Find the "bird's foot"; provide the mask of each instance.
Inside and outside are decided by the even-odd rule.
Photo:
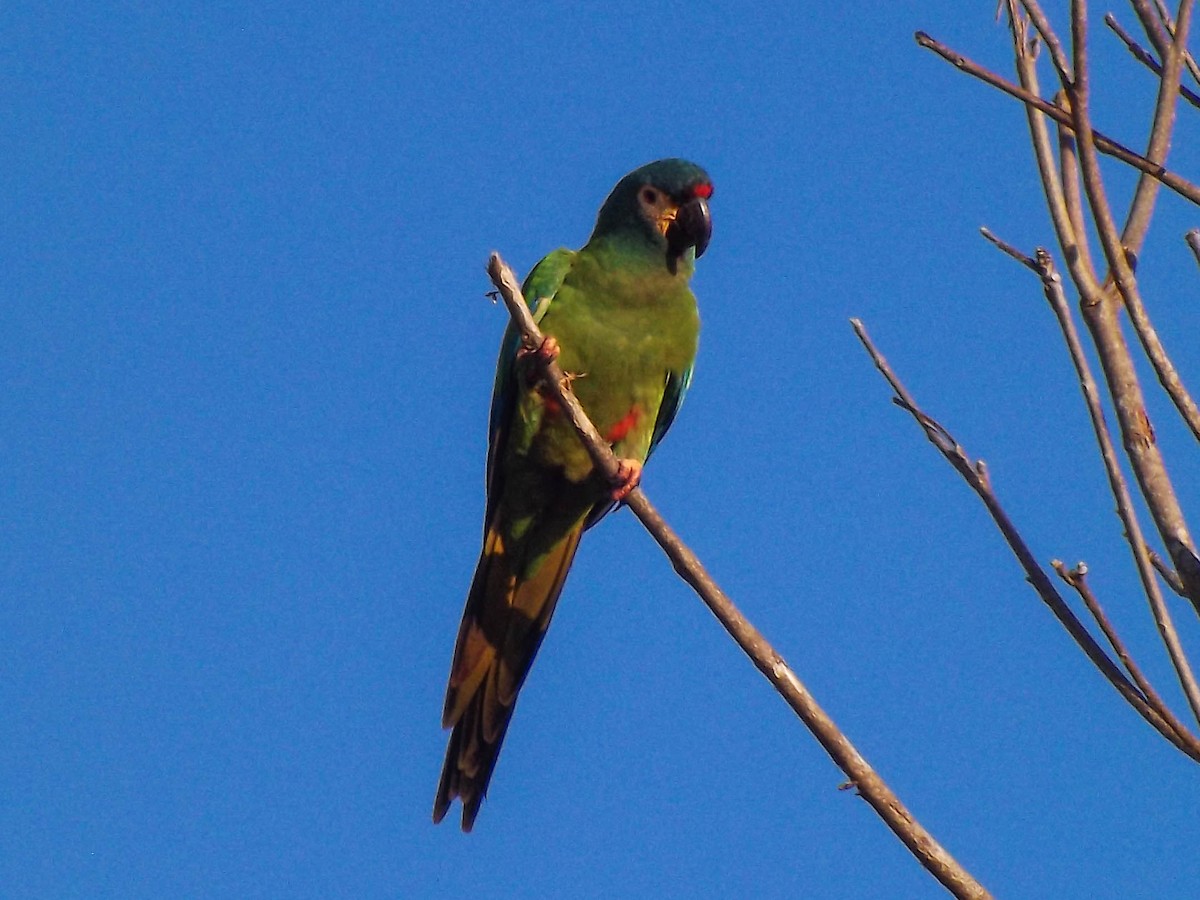
[[[556,360],[560,353],[560,347],[556,339],[552,336],[545,336],[538,347],[532,348],[522,345],[517,352],[518,360],[534,357],[544,365]]]
[[[532,386],[542,378],[543,367],[556,360],[560,353],[560,348],[556,339],[552,336],[544,336],[541,342],[537,347],[531,348],[523,344],[518,349],[516,355],[516,361],[522,372],[524,381],[527,385]],[[534,359],[539,365],[529,365],[525,363]]]
[[[619,503],[625,500],[628,496],[640,483],[643,468],[643,464],[638,460],[630,458],[617,458],[618,467],[611,496],[613,500]]]

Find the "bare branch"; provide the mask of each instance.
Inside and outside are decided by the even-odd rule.
[[[980,232],[983,237],[1007,255],[1028,268],[1037,271],[1037,265],[1035,261],[1014,246],[1004,241],[998,237],[986,227],[981,227]]]
[[[1106,639],[1123,666],[1148,700],[1156,693],[1131,658],[1124,644],[1116,633],[1102,607],[1087,583],[1086,578],[1089,570],[1085,562],[1079,562],[1069,570],[1061,560],[1052,560],[1051,565],[1062,580],[1076,591],[1104,634]],[[1153,704],[1162,712],[1163,706],[1161,702]]]
[[[1200,761],[1200,743],[1183,736],[1154,708],[1094,639],[1055,589],[1049,577],[1038,563],[995,495],[981,463],[973,461],[944,427],[921,410],[870,339],[861,320],[851,319],[854,329],[878,369],[895,392],[895,402],[913,416],[927,437],[979,496],[1026,573],[1026,577],[1040,597],[1076,643],[1118,692],[1144,719],[1170,742],[1191,758]]]
[[[1050,24],[1048,19],[1036,0],[1020,0],[1030,20],[1040,35],[1050,54],[1052,62],[1057,72],[1064,89],[1068,88],[1073,82],[1071,67],[1060,41]],[[1010,9],[1010,16],[1015,17],[1015,10]]]
[[[1193,603],[1200,613],[1200,565],[1179,501],[1171,483],[1146,410],[1143,392],[1119,322],[1121,304],[1111,290],[1097,300],[1085,295],[1082,314],[1094,339],[1116,411],[1124,444],[1142,494]],[[1085,0],[1071,0],[1071,13],[1075,76],[1070,113],[1076,135],[1083,186],[1113,282],[1126,306],[1141,306],[1131,262],[1117,232],[1102,179],[1089,113],[1089,78],[1087,66],[1087,13]]]
[[[763,675],[767,678],[867,801],[916,858],[955,897],[982,900],[991,896],[918,822],[840,730],[774,648],[715,583],[696,556],[670,528],[638,487],[631,492],[625,502],[667,554],[678,574],[692,587]],[[534,356],[544,383],[563,408],[596,465],[614,485],[619,481],[617,459],[585,414],[557,363]],[[524,345],[532,349],[542,346],[542,337],[529,312],[514,274],[495,252],[488,263],[489,274],[521,332]]]
[[[1172,19],[1166,5],[1160,0],[1154,0],[1160,22],[1168,35],[1174,35],[1176,24]],[[1200,81],[1200,68],[1190,52],[1184,50],[1184,57],[1187,67],[1194,80]]]
[[[1099,302],[1101,287],[1098,281],[1087,238],[1087,227],[1084,217],[1077,149],[1074,137],[1068,129],[1058,125],[1059,157],[1062,175],[1063,195],[1075,240],[1072,250],[1079,255],[1079,266],[1067,265],[1073,280],[1080,288],[1081,293],[1087,302]]]
[[[1159,632],[1193,713],[1200,719],[1200,687],[1197,683],[1154,575],[1153,568],[1131,493],[1120,465],[1118,455],[1101,406],[1099,387],[1092,373],[1063,289],[1062,280],[1049,253],[1040,248],[1036,251],[1035,271],[1041,279],[1045,296],[1058,322],[1076,372],[1110,487],[1137,570]]]
[[[1161,76],[1163,72],[1162,67],[1149,51],[1142,47],[1119,23],[1113,14],[1109,13],[1105,17],[1104,22],[1121,40],[1134,58],[1140,62],[1157,75]],[[1200,96],[1184,85],[1180,85],[1179,90],[1182,97],[1194,106],[1200,107]]]
[[[1161,56],[1165,56],[1170,37],[1157,11],[1153,9],[1147,0],[1129,0],[1156,52]]]
[[[1069,113],[1033,94],[979,65],[934,39],[924,32],[916,32],[916,40],[919,46],[933,51],[959,69],[1040,111],[1069,127],[1074,127]],[[1164,185],[1194,203],[1200,205],[1200,187],[1153,163],[1116,141],[1095,130],[1091,130],[1090,136],[1098,150],[1157,179]]]
[[[1151,131],[1145,157],[1156,165],[1165,163],[1174,126],[1177,101],[1180,92],[1185,46],[1190,27],[1192,0],[1183,0],[1180,7],[1181,16],[1172,42],[1167,45]],[[1143,173],[1139,180],[1121,237],[1126,250],[1137,257],[1144,242],[1158,189],[1158,180]]]
[[[1055,232],[1072,276],[1081,289],[1099,297],[1100,289],[1092,263],[1087,238],[1087,231],[1080,210],[1077,166],[1071,148],[1063,146],[1064,139],[1063,126],[1059,124],[1060,157],[1062,170],[1057,169],[1045,117],[1029,104],[1025,110],[1036,162]],[[1040,96],[1035,58],[1027,33],[1027,24],[1011,0],[1009,20],[1016,66],[1021,87],[1033,96]]]
[[[1187,599],[1187,595],[1182,582],[1176,572],[1154,551],[1147,547],[1147,553],[1150,560],[1155,569],[1163,579],[1171,590],[1181,597]]]
[[[1185,239],[1197,260],[1200,264],[1200,229],[1191,229],[1185,235]]]
[[[1134,290],[1126,301],[1131,323],[1161,384],[1195,438],[1200,442],[1200,410],[1183,383],[1148,316],[1138,291]]]
[[[1086,580],[1088,570],[1086,564],[1081,562],[1069,570],[1060,560],[1052,560],[1051,565],[1062,579],[1077,592],[1127,672],[1141,690],[1147,701],[1172,727],[1181,736],[1196,740],[1182,723],[1176,719],[1133,660],[1123,642],[1116,633],[1114,628]]]

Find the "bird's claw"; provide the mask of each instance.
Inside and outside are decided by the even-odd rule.
[[[618,458],[617,462],[618,466],[611,497],[617,503],[624,501],[628,496],[640,483],[643,467],[640,461],[630,458]]]
[[[555,337],[546,335],[535,349],[522,345],[517,352],[517,358],[522,359],[534,357],[543,364],[547,364],[556,360],[560,353],[560,347]]]

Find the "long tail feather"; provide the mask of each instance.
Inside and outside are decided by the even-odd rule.
[[[487,789],[521,687],[546,632],[584,528],[582,517],[548,552],[532,572],[523,572],[526,566],[519,547],[515,552],[504,546],[495,524],[489,529],[468,598],[456,644],[443,715],[443,727],[453,726],[434,806],[433,821],[440,822],[457,796],[463,807],[462,830],[470,831]]]

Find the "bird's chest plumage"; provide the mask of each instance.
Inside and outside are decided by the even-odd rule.
[[[559,364],[572,379],[571,387],[596,427],[619,455],[645,460],[669,373],[681,373],[692,365],[696,352],[699,324],[695,301],[686,285],[667,284],[664,291],[611,279],[583,292],[566,284],[541,322],[543,332],[556,338],[561,348]],[[567,420],[532,387],[522,405],[535,420],[530,449],[539,462],[560,467],[571,480],[581,480],[590,474],[592,463]]]

